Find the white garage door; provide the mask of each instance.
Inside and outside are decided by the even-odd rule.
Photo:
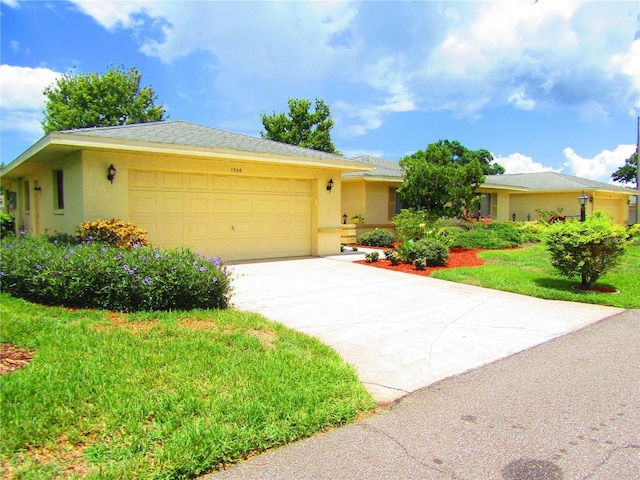
[[[148,237],[150,241],[166,247],[187,245],[197,252],[207,256],[216,256],[231,260],[311,255],[311,180],[300,179],[269,178],[169,172],[129,170],[129,205],[130,221],[148,231]]]

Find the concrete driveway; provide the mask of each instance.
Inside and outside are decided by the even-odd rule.
[[[478,367],[555,338],[622,311],[616,308],[568,302],[542,300],[525,296],[454,283],[352,263],[356,259],[364,258],[362,254],[344,254],[333,257],[296,259],[239,264],[232,267],[235,276],[233,304],[238,309],[257,312],[270,319],[317,338],[331,346],[350,364],[354,366],[362,382],[379,403],[390,402],[442,379]]]

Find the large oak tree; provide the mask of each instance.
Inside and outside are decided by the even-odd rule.
[[[42,125],[45,132],[82,128],[120,125],[150,122],[164,120],[165,110],[163,104],[156,104],[157,96],[150,86],[141,87],[140,83],[142,74],[132,67],[127,71],[118,66],[113,66],[104,74],[90,73],[66,74],[57,80],[55,84],[45,88],[44,93],[47,98]]]

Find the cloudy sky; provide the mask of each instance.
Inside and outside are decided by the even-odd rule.
[[[39,1],[0,0],[1,42],[0,70],[1,160],[6,165],[42,136],[43,89],[65,72],[105,72],[111,65],[134,66],[143,73],[142,84],[152,86],[171,118],[256,136],[263,130],[259,114],[288,111],[287,98],[323,99],[330,107],[336,125],[331,133],[336,147],[349,157],[366,154],[397,160],[441,139],[457,140],[470,149],[488,149],[510,173],[550,170],[605,181],[635,150],[640,102],[640,1],[509,0],[504,2],[288,1]]]

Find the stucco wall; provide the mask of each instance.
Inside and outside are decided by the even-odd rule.
[[[365,183],[363,179],[358,179],[356,180],[351,180],[343,181],[341,187],[341,215],[346,213],[348,218],[347,222],[351,224],[351,217],[357,214],[361,214],[365,217],[365,221],[368,221],[366,209],[366,204]]]

